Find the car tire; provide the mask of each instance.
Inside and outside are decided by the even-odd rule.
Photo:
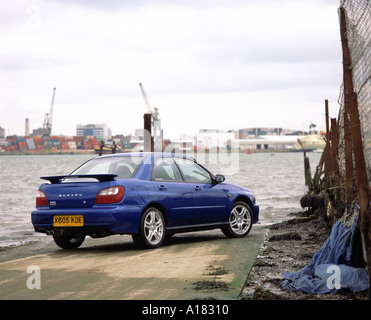
[[[158,248],[163,242],[165,238],[165,220],[161,211],[154,207],[150,207],[143,213],[140,224],[138,234],[131,235],[135,243],[140,246],[147,249],[151,249]]]
[[[80,235],[78,236],[53,236],[53,238],[56,244],[60,247],[64,249],[75,249],[79,247],[83,243],[85,239],[85,235]]]
[[[231,210],[228,222],[228,225],[222,228],[222,232],[228,237],[233,238],[241,238],[246,236],[250,231],[252,227],[252,223],[253,219],[252,211],[249,205],[244,202],[236,202],[233,206]]]

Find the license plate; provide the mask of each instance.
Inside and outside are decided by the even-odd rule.
[[[57,215],[53,217],[53,224],[55,227],[72,226],[83,226],[83,216],[81,215]]]

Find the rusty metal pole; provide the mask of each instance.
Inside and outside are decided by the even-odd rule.
[[[349,111],[351,127],[351,133],[354,156],[356,171],[359,202],[360,208],[359,225],[362,236],[363,248],[366,249],[365,258],[368,263],[368,268],[370,276],[370,281],[369,298],[371,298],[371,244],[370,231],[371,219],[370,198],[365,160],[363,150],[363,145],[360,125],[357,96],[355,92],[354,92],[350,50],[348,45],[346,19],[345,14],[345,10],[342,6],[340,9],[340,24],[343,58],[344,88],[344,97],[349,105]]]
[[[144,152],[151,152],[153,151],[152,144],[152,131],[151,133],[152,125],[152,114],[150,113],[145,113],[144,116]]]
[[[344,142],[345,164],[345,171],[346,179],[345,183],[346,201],[347,207],[349,207],[354,199],[353,196],[353,164],[352,147],[352,143],[350,125],[350,116],[347,111],[348,107],[345,101],[345,108],[343,118],[344,116]]]
[[[354,199],[353,190],[353,149],[351,132],[350,115],[350,106],[349,95],[345,93],[348,91],[349,83],[349,78],[345,75],[350,71],[351,73],[351,66],[349,50],[347,44],[346,25],[344,9],[340,7],[340,29],[342,45],[343,57],[343,72],[344,94],[344,112],[343,116],[344,120],[343,122],[344,126],[344,142],[345,164],[345,171],[346,179],[345,183],[346,201],[346,206],[349,208],[351,204]],[[348,51],[348,56],[346,56],[346,51]]]

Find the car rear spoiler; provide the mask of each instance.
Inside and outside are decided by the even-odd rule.
[[[84,175],[66,175],[48,176],[44,176],[40,177],[40,179],[49,180],[51,184],[55,184],[60,183],[62,179],[67,178],[77,179],[82,178],[92,178],[96,179],[100,182],[112,181],[119,175],[113,174],[86,174]]]

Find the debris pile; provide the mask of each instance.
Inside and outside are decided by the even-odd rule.
[[[270,226],[265,239],[255,263],[247,279],[244,287],[241,292],[240,299],[247,300],[296,300],[300,299],[333,300],[350,299],[367,300],[367,291],[353,292],[345,289],[323,294],[318,294],[301,291],[284,290],[281,285],[284,280],[282,275],[287,271],[296,272],[304,268],[310,264],[315,253],[319,251],[323,245],[328,239],[331,231],[328,225],[324,220],[322,214],[323,209],[317,209],[314,213],[310,211],[301,212],[294,214],[294,218],[284,222]]]

